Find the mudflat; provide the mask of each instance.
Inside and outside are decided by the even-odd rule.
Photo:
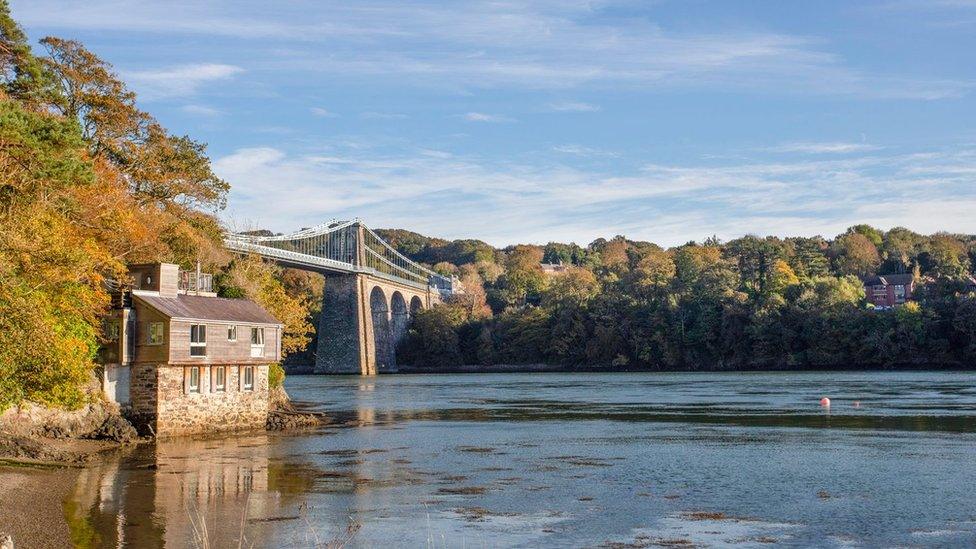
[[[75,468],[14,465],[0,465],[0,530],[13,536],[15,547],[46,548],[55,548],[59,549],[73,545],[65,517],[64,504],[74,488],[79,470]]]

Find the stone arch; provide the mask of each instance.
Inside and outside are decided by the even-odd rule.
[[[407,304],[401,292],[395,291],[391,298],[391,328],[394,347],[396,346],[406,333],[409,320],[409,313]]]
[[[392,370],[395,366],[394,361],[394,349],[390,318],[390,312],[385,293],[380,286],[374,286],[370,294],[370,308],[372,320],[373,336],[375,352],[375,369],[373,373]]]
[[[409,313],[411,317],[420,311],[424,310],[424,305],[422,299],[418,296],[414,295],[410,301],[410,306]]]

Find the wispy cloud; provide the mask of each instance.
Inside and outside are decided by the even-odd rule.
[[[620,155],[609,151],[573,144],[565,144],[552,147],[553,151],[566,154],[587,157],[616,157]]]
[[[265,58],[254,60],[278,67],[352,77],[370,76],[415,86],[482,88],[561,89],[585,84],[661,88],[667,87],[756,90],[778,93],[838,95],[880,98],[936,99],[966,95],[975,85],[970,80],[874,72],[854,67],[822,40],[811,37],[773,32],[736,30],[704,32],[676,31],[642,17],[600,17],[612,0],[524,2],[473,0],[462,5],[427,3],[418,5],[387,0],[368,0],[351,4],[328,0],[302,8],[300,18],[287,8],[271,14],[255,5],[226,0],[203,3],[180,1],[175,5],[109,0],[34,0],[17,5],[18,16],[28,24],[57,28],[112,31],[198,34],[250,41],[258,37],[276,45],[287,45],[287,56],[269,47]]]
[[[814,154],[844,154],[880,150],[882,147],[865,143],[837,142],[795,142],[793,143],[787,143],[767,148],[766,150],[773,152]]]
[[[230,216],[281,232],[335,217],[362,217],[374,224],[405,227],[433,235],[455,238],[477,236],[499,245],[524,241],[573,240],[586,243],[597,237],[621,234],[671,245],[714,234],[728,239],[748,233],[773,234],[833,235],[860,221],[887,227],[902,225],[924,232],[946,230],[976,233],[976,218],[970,214],[976,203],[975,149],[902,155],[875,155],[841,159],[789,162],[750,162],[711,167],[650,164],[638,171],[623,175],[559,165],[545,167],[483,161],[476,158],[418,152],[412,155],[388,156],[334,147],[329,155],[288,155],[276,147],[243,149],[216,162],[217,173],[232,182]]]
[[[338,115],[324,108],[318,107],[311,107],[310,112],[315,116],[323,118],[333,118],[338,116]]]
[[[192,95],[202,86],[208,83],[226,80],[243,72],[241,67],[226,64],[212,63],[199,63],[149,70],[131,71],[123,73],[126,79],[140,95],[144,99],[157,99]]]
[[[486,122],[490,123],[509,122],[515,121],[513,118],[506,116],[482,113],[478,112],[469,112],[462,115],[463,119],[470,122]]]
[[[216,117],[225,114],[221,110],[204,105],[192,104],[182,106],[180,110],[188,114],[206,117]]]
[[[598,105],[582,102],[558,102],[554,103],[550,103],[547,107],[551,110],[559,112],[593,112],[600,111],[601,107]]]

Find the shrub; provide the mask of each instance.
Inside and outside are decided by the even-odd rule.
[[[285,375],[285,369],[278,363],[273,363],[269,368],[268,376],[269,388],[273,389],[277,389],[283,386]]]

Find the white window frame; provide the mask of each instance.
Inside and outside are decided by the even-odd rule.
[[[231,325],[229,326],[228,327],[228,341],[235,342],[237,341],[237,326],[235,325]]]
[[[206,324],[192,324],[190,327],[190,347],[189,352],[191,357],[196,358],[206,358]],[[204,349],[202,354],[194,354],[194,349],[200,349]],[[196,336],[197,341],[194,341],[194,328],[196,328],[197,338]],[[201,327],[202,329],[202,339],[201,336]]]
[[[263,357],[265,345],[264,328],[262,327],[251,327],[251,348],[250,357]]]
[[[227,379],[225,366],[216,366],[212,368],[213,375],[212,392],[225,392]]]
[[[192,366],[188,368],[187,375],[187,386],[186,393],[197,394],[201,393],[201,383],[200,366]],[[196,374],[196,384],[194,387],[194,374]]]
[[[163,345],[165,342],[165,322],[148,322],[147,339],[147,345]]]
[[[241,375],[241,379],[242,389],[245,391],[254,391],[254,366],[244,366]],[[250,377],[250,381],[248,381],[248,377]]]

